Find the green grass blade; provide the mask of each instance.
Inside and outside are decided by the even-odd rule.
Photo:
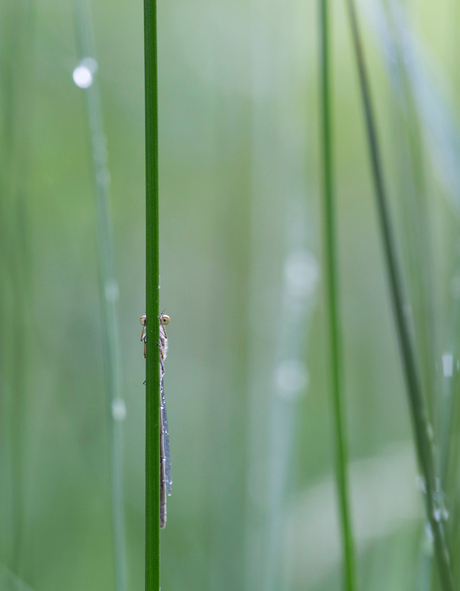
[[[454,584],[449,551],[441,521],[438,517],[438,509],[436,501],[436,483],[432,442],[432,429],[428,422],[425,404],[422,393],[407,317],[405,313],[405,298],[391,222],[380,154],[367,74],[363,54],[354,0],[347,0],[362,97],[373,173],[379,218],[380,222],[389,277],[391,293],[411,412],[419,464],[425,480],[426,490],[425,496],[427,515],[433,532],[436,560],[443,591],[453,591]]]
[[[332,151],[330,64],[330,54],[328,0],[320,0],[321,63],[322,113],[323,184],[325,277],[329,338],[329,348],[331,376],[331,390],[334,416],[336,480],[338,495],[344,561],[343,588],[349,591],[356,589],[355,574],[355,545],[352,530],[347,468],[348,460],[342,380],[341,339],[339,325],[339,296],[337,274],[335,209],[334,196],[334,176]]]
[[[26,422],[28,365],[23,363],[29,352],[28,341],[24,336],[30,326],[31,263],[29,206],[30,200],[31,152],[35,94],[34,90],[35,6],[33,2],[2,3],[0,18],[2,29],[0,48],[0,155],[3,164],[0,174],[0,274],[1,278],[0,297],[1,334],[0,341],[0,432],[0,496],[3,502],[0,511],[0,526],[2,533],[0,543],[0,557],[16,572],[22,576],[25,562],[24,553],[27,490],[24,483],[27,475],[24,469],[28,451],[25,445]]]
[[[33,591],[33,589],[26,583],[12,572],[4,565],[0,564],[0,588],[3,591]]]
[[[124,402],[122,396],[122,363],[120,345],[117,303],[118,297],[118,285],[115,279],[112,230],[109,193],[109,175],[100,95],[96,76],[89,69],[97,67],[93,37],[90,8],[86,0],[77,0],[75,5],[77,44],[81,61],[79,69],[87,67],[93,81],[85,90],[86,108],[90,141],[96,205],[97,244],[100,300],[101,304],[103,333],[103,351],[106,381],[107,410],[109,433],[112,514],[115,582],[116,591],[127,591],[127,580],[123,480],[122,434],[122,421],[124,417]]]
[[[147,326],[146,399],[146,494],[145,533],[146,537],[145,576],[145,591],[160,591],[160,517],[159,513],[160,501],[160,398],[159,351],[155,343],[159,343],[159,325],[157,319],[159,312],[159,247],[158,166],[158,99],[157,76],[157,17],[155,0],[144,0],[145,80],[145,130],[146,152],[146,304]]]

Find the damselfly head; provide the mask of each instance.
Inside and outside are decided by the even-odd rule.
[[[165,314],[161,314],[159,317],[160,322],[164,325],[168,325],[170,321],[170,317],[169,316]]]
[[[145,327],[146,325],[146,315],[144,315],[140,317],[140,321],[141,325]]]

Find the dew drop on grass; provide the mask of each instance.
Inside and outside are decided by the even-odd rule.
[[[442,357],[443,375],[446,377],[452,377],[453,373],[453,355],[450,353],[445,353]]]
[[[126,405],[123,399],[119,397],[112,399],[112,412],[114,420],[119,421],[123,421],[126,417],[127,414]]]
[[[114,279],[107,281],[105,285],[105,297],[108,302],[113,302],[117,301],[119,296],[119,291],[118,284]]]
[[[416,482],[417,482],[417,486],[425,495],[426,493],[426,482],[424,477],[420,476],[418,476]]]
[[[304,363],[296,359],[292,359],[288,360],[285,360],[279,363],[275,371],[275,381],[278,392],[281,397],[291,400],[295,399],[304,391],[308,384],[308,373]]]
[[[85,89],[90,87],[93,81],[93,77],[91,73],[87,67],[80,65],[75,68],[73,72],[73,79],[76,85],[81,88]]]
[[[427,425],[427,436],[430,442],[432,443],[434,438],[434,434],[432,425],[428,422]]]
[[[76,85],[81,88],[85,89],[90,87],[93,81],[93,74],[98,70],[98,65],[95,59],[91,58],[84,58],[80,63],[73,71],[73,79]]]
[[[285,263],[284,270],[285,279],[290,291],[301,297],[307,297],[312,295],[315,289],[319,276],[319,266],[317,260],[309,251],[303,249],[292,252],[287,259]]]
[[[436,492],[441,492],[440,481],[439,477],[435,477],[435,488]]]
[[[432,542],[434,539],[434,538],[431,526],[429,522],[428,521],[425,525],[425,533],[428,539]]]

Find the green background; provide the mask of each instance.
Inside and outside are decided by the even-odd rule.
[[[162,537],[162,590],[339,590],[341,557],[333,473],[333,439],[322,291],[318,42],[318,10],[315,1],[197,0],[158,3],[161,309],[171,316],[165,383],[171,439],[173,494],[168,501],[168,525]],[[76,48],[74,5],[69,1],[3,1],[0,22],[0,235],[0,581],[5,591],[86,591],[114,589],[108,440],[98,279],[96,210],[84,92],[71,79],[80,58]],[[356,69],[343,2],[333,3],[335,153],[342,324],[353,515],[358,551],[359,588],[369,591],[424,589],[431,548],[426,536],[408,411],[382,253]],[[404,64],[401,85],[395,77],[394,37],[385,33],[384,5],[375,0],[359,7],[397,237],[416,320],[428,300],[433,328],[429,361],[443,397],[442,354],[455,353],[454,312],[459,292],[458,198],[456,109],[460,13],[453,0],[389,3],[415,57]],[[109,171],[126,419],[123,424],[123,465],[129,590],[142,589],[144,577],[144,369],[139,319],[144,312],[145,282],[143,32],[142,2],[91,1]],[[409,194],[423,192],[427,226]],[[428,275],[431,288],[420,301],[420,269]],[[409,87],[410,103],[403,105],[404,84]]]

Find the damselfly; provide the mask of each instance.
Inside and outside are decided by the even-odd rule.
[[[160,433],[160,462],[161,466],[160,479],[160,528],[166,527],[167,513],[166,509],[167,497],[171,495],[171,487],[172,483],[171,476],[171,469],[168,426],[166,409],[164,391],[164,376],[165,372],[164,365],[168,350],[168,340],[165,327],[170,321],[169,316],[162,314],[158,317],[159,323],[159,341],[158,345],[160,352],[160,410],[161,414]],[[146,357],[146,324],[147,320],[145,314],[139,319],[142,326],[141,340],[144,344],[144,357]]]

